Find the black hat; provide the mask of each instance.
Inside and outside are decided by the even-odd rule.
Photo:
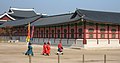
[[[31,43],[30,41],[28,45],[31,45]]]

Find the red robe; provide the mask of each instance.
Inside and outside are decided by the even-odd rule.
[[[46,52],[49,56],[50,52],[50,49],[51,51],[50,45],[47,44],[46,46],[47,50]]]
[[[62,43],[59,43],[58,46],[59,52],[62,52],[63,47],[62,49]]]
[[[42,54],[46,54],[47,50],[47,45],[45,43],[43,46],[43,50]]]

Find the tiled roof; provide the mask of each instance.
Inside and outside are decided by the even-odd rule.
[[[43,26],[48,25],[61,24],[74,21],[79,19],[79,17],[77,17],[73,19],[71,19],[71,16],[74,14],[72,13],[68,14],[64,14],[60,15],[51,16],[44,18],[42,18],[32,23],[31,26],[34,26],[32,25],[37,26]]]
[[[30,18],[23,19],[19,20],[11,21],[4,23],[3,26],[19,26],[29,24],[27,23],[32,22],[31,25],[32,26],[42,26],[51,25],[55,25],[67,23],[72,22],[78,20],[82,18],[86,20],[90,20],[91,22],[91,20],[97,22],[101,22],[105,23],[103,22],[110,23],[114,23],[119,24],[120,22],[120,13],[110,12],[95,11],[87,10],[78,9],[74,12],[76,13],[63,14],[50,16],[43,17],[39,16],[37,16]],[[38,19],[39,18],[41,19]]]
[[[35,17],[24,19],[12,21],[7,22],[2,25],[4,26],[20,26],[25,25],[29,23],[31,23],[40,18],[42,16],[35,16]]]
[[[14,8],[10,8],[9,11],[9,15],[16,17],[21,17],[22,18],[23,17],[24,18],[37,16],[37,13],[35,13],[34,9],[22,9]]]
[[[2,18],[6,15],[8,17],[12,20],[16,20],[7,13],[3,13],[5,14],[0,15],[0,18]]]
[[[88,10],[77,9],[75,12],[76,13],[81,17],[83,16],[84,19],[88,20],[97,21],[95,22],[100,22],[113,23],[119,24],[120,22],[120,13],[110,12],[94,11]]]

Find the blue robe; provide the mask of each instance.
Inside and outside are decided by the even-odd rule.
[[[26,51],[25,55],[32,55],[33,56],[32,46],[30,45],[29,44],[27,52]]]

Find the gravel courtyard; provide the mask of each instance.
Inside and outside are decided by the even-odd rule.
[[[60,55],[60,63],[82,63],[83,54],[84,54],[85,61],[84,63],[100,63],[104,63],[104,54],[106,54],[107,62],[108,63],[120,63],[120,48],[116,49],[93,49],[95,50],[87,49],[88,50],[84,49],[72,49],[68,47],[64,48],[64,55]],[[0,63],[29,63],[29,59],[28,56],[24,55],[24,53],[27,49],[27,47],[26,43],[20,42],[16,43],[0,43]],[[56,54],[57,51],[57,47],[55,46],[51,46],[51,54],[52,55],[48,56],[41,55],[42,50],[42,46],[41,45],[37,45],[33,44],[32,47],[33,45],[34,56],[32,58],[32,62],[30,63],[58,63],[58,56]]]

